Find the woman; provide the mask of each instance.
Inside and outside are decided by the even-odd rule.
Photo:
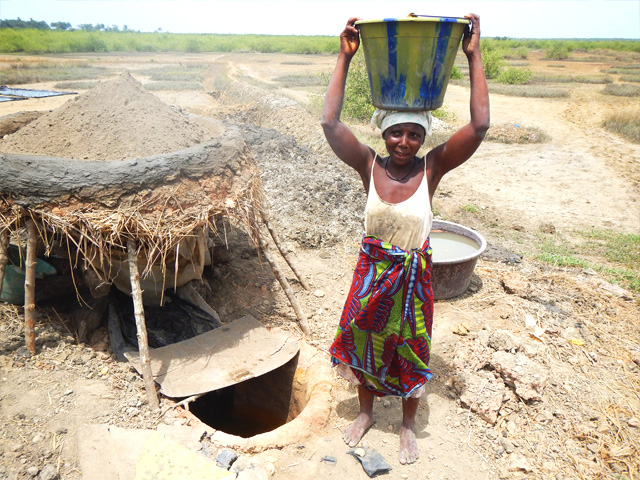
[[[468,59],[471,91],[470,98],[470,122],[452,135],[447,142],[434,148],[423,157],[416,156],[430,131],[431,119],[429,112],[399,112],[377,111],[373,119],[380,128],[389,156],[382,158],[369,147],[359,142],[349,128],[340,121],[346,78],[350,62],[359,47],[359,33],[355,25],[357,18],[350,18],[340,37],[340,51],[335,69],[329,84],[322,115],[322,125],[326,138],[336,155],[359,173],[368,197],[365,212],[365,231],[351,289],[344,308],[335,340],[330,349],[333,363],[344,377],[358,383],[359,415],[342,435],[348,446],[355,446],[373,423],[373,403],[375,396],[392,395],[402,396],[403,415],[400,437],[399,461],[403,464],[415,462],[419,457],[415,434],[415,420],[419,399],[431,374],[428,368],[433,307],[433,292],[431,286],[431,251],[428,237],[432,220],[431,203],[434,192],[443,176],[469,159],[482,142],[490,122],[488,91],[480,54],[480,23],[477,14],[466,15],[471,24],[464,34],[462,48]]]

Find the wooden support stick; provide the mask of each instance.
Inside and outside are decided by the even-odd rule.
[[[261,246],[262,250],[276,277],[289,300],[296,314],[300,328],[305,335],[310,335],[310,331],[308,325],[307,320],[296,298],[294,293],[280,268],[275,261],[268,249],[268,244],[264,238],[260,238]]]
[[[34,220],[30,218],[26,221],[27,235],[27,250],[25,266],[25,281],[24,288],[25,292],[24,307],[25,328],[24,326],[26,347],[31,355],[36,355],[35,332],[35,290],[36,270],[37,260],[36,256],[37,246],[37,229]]]
[[[263,211],[262,215],[262,219],[264,224],[267,228],[272,238],[274,243],[278,249],[280,253],[298,279],[305,290],[309,291],[310,287],[304,278],[298,271],[287,253],[283,249],[280,241],[276,233],[270,225],[268,221],[267,215]]]
[[[127,239],[127,244],[128,260],[130,272],[130,278],[133,302],[141,367],[149,404],[152,410],[159,410],[159,402],[151,369],[147,333],[142,297],[137,260],[137,254],[134,241],[131,239]]]
[[[4,228],[0,233],[0,294],[1,296],[4,276],[6,266],[8,262],[8,256],[9,240],[8,231]]]

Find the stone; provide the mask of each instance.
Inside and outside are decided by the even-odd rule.
[[[508,470],[512,472],[518,471],[522,471],[526,473],[532,472],[532,469],[528,461],[524,455],[517,453],[515,453],[510,456]]]
[[[521,352],[514,355],[503,351],[495,351],[491,358],[491,364],[500,374],[505,383],[514,389],[517,395],[524,400],[541,401],[544,389],[548,380],[548,376],[544,367],[537,362],[529,358]]]
[[[453,363],[454,369],[458,371],[474,371],[479,370],[489,364],[492,352],[486,346],[476,342],[461,342],[456,348]]]
[[[504,387],[504,383],[488,372],[462,372],[456,376],[456,380],[454,387],[458,392],[461,403],[489,423],[495,426],[502,403]]]
[[[522,345],[520,340],[508,331],[504,330],[496,330],[489,335],[487,339],[487,346],[496,351],[504,351],[508,352],[520,350]]]
[[[502,286],[506,293],[520,296],[525,297],[529,289],[529,282],[524,276],[517,272],[507,272],[501,277],[501,282]]]
[[[500,441],[503,448],[506,453],[511,454],[515,451],[515,448],[512,442],[507,438],[502,437]]]
[[[51,464],[46,464],[39,474],[38,480],[57,480],[60,478],[55,465]]]
[[[220,451],[216,457],[216,461],[222,468],[229,469],[232,464],[236,461],[238,457],[237,453],[232,450],[228,449],[224,449]]]

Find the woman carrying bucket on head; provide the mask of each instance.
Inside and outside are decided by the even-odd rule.
[[[414,428],[419,399],[432,375],[428,368],[433,310],[433,292],[431,284],[431,253],[429,235],[432,219],[431,203],[435,189],[444,175],[470,158],[482,142],[490,123],[488,91],[480,54],[480,23],[477,14],[464,16],[471,22],[463,36],[462,47],[469,64],[470,86],[470,121],[443,143],[421,157],[416,156],[431,128],[430,112],[410,111],[402,112],[378,110],[372,119],[381,130],[389,156],[382,157],[369,147],[359,142],[349,128],[340,121],[346,78],[350,62],[360,45],[359,31],[355,24],[358,18],[350,18],[340,37],[340,54],[326,94],[322,116],[322,126],[330,146],[339,158],[358,172],[368,197],[364,215],[365,230],[351,288],[345,304],[336,336],[330,350],[332,361],[341,375],[358,385],[359,415],[342,435],[348,446],[355,446],[373,423],[373,403],[375,396],[394,395],[402,397],[403,414],[400,438],[399,461],[403,464],[415,462],[419,457]]]

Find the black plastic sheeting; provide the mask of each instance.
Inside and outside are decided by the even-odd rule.
[[[29,98],[41,98],[55,96],[75,94],[77,92],[63,92],[47,90],[26,89],[16,88],[12,88],[5,86],[0,86],[0,101],[8,101],[21,100]]]

